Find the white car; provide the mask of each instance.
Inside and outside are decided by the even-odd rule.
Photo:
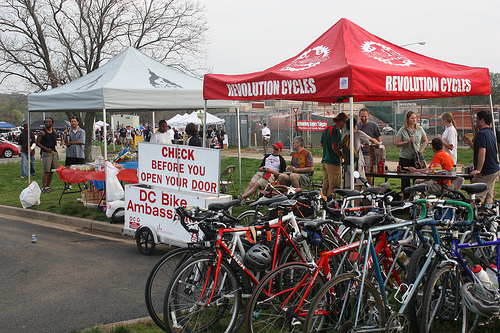
[[[391,126],[387,125],[382,128],[382,134],[391,135],[389,134],[394,134],[394,130]]]

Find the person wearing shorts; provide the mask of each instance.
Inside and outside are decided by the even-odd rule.
[[[120,142],[123,150],[126,145],[127,143],[127,137],[126,139],[127,133],[127,128],[125,128],[125,124],[122,124],[122,126],[119,131],[119,134]]]
[[[280,184],[290,186],[297,188],[303,188],[308,186],[311,182],[311,178],[314,171],[314,161],[311,152],[304,148],[304,139],[300,136],[296,136],[292,142],[292,147],[294,151],[291,161],[290,166],[286,168],[287,173],[283,173],[279,174],[278,179]]]
[[[285,172],[286,168],[286,162],[281,155],[282,150],[284,146],[281,142],[277,142],[273,144],[273,150],[272,154],[266,154],[263,159],[259,168],[259,170],[252,178],[249,184],[242,195],[237,198],[243,201],[255,193],[259,188],[264,189],[268,183],[272,183],[280,174]]]
[[[494,133],[490,126],[492,123],[492,117],[490,111],[481,110],[476,115],[476,128],[479,130],[475,136],[473,143],[471,141],[465,134],[463,138],[464,142],[474,149],[473,161],[474,169],[470,172],[474,177],[471,181],[471,183],[484,183],[487,185],[487,189],[483,192],[477,194],[476,197],[486,204],[491,205],[494,200],[494,185],[500,171],[498,156],[497,145]]]
[[[341,183],[341,161],[340,148],[339,146],[342,139],[341,131],[346,125],[348,117],[345,113],[339,113],[333,120],[335,125],[327,127],[323,132],[321,139],[321,145],[323,149],[322,167],[323,181],[322,194],[326,196],[332,194],[335,189],[340,187]]]
[[[57,139],[56,132],[52,127],[53,123],[53,119],[50,117],[46,117],[44,121],[44,127],[38,134],[36,144],[41,150],[41,154],[43,165],[42,188],[42,193],[49,193],[53,191],[50,186],[53,175],[53,169],[57,169],[59,165],[59,159],[58,154],[56,148]]]

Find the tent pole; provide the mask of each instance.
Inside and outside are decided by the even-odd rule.
[[[205,100],[204,103],[204,118],[202,126],[203,140],[203,147],[207,147],[206,129],[206,116],[207,104],[207,100]]]
[[[243,194],[242,193],[242,185],[241,187],[242,181],[241,162],[241,130],[240,113],[239,102],[238,102],[236,110],[237,116],[237,132],[238,138],[237,136],[238,146],[238,160],[239,180],[239,195]]]
[[[27,119],[28,129],[27,135],[28,149],[27,155],[28,171],[28,184],[32,183],[31,182],[31,153],[30,149],[31,145],[30,138],[31,138],[30,133],[30,112],[28,111]]]
[[[104,132],[103,130],[104,136],[104,141],[103,139],[104,147],[104,151],[105,163],[108,159],[107,158],[107,140],[106,142],[107,134],[106,117],[106,110],[107,109],[103,108],[103,120]]]
[[[151,135],[155,133],[155,111],[153,111],[152,114],[152,131]]]
[[[495,137],[497,140],[496,135],[497,137],[495,122],[495,117],[493,108],[492,97],[490,93],[489,98],[490,111],[492,116],[492,126],[493,132],[495,136]],[[497,153],[500,157],[500,152],[497,151]],[[499,124],[500,122],[500,115],[499,117]]]
[[[114,131],[113,115],[111,115],[111,137],[113,144],[113,151],[117,150],[115,148]]]
[[[354,129],[353,108],[353,96],[349,96],[350,112],[349,120],[350,124],[350,143],[351,147],[354,147]],[[350,160],[351,162],[349,167],[350,169],[350,189],[354,190],[354,149],[350,149]]]

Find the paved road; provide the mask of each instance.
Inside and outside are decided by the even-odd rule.
[[[85,329],[96,325],[123,321],[148,316],[144,301],[144,286],[150,270],[157,260],[165,253],[166,247],[148,257],[140,254],[130,238],[107,236],[86,233],[67,227],[56,229],[41,221],[30,223],[11,217],[1,216],[0,221],[0,308],[0,332],[69,332],[75,329]],[[37,243],[31,244],[31,234],[36,234]]]

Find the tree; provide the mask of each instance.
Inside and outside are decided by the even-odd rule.
[[[157,60],[181,70],[196,74],[198,70],[204,70],[205,36],[207,25],[204,16],[204,7],[198,3],[190,0],[1,0],[0,5],[0,85],[11,79],[23,80],[29,92],[37,92],[57,87],[84,75],[96,69],[127,46],[133,46]],[[95,112],[86,112],[83,129],[88,133],[92,133],[92,126]],[[87,135],[86,144],[86,156],[90,156],[91,139],[93,135]],[[68,111],[68,118],[74,114]]]

